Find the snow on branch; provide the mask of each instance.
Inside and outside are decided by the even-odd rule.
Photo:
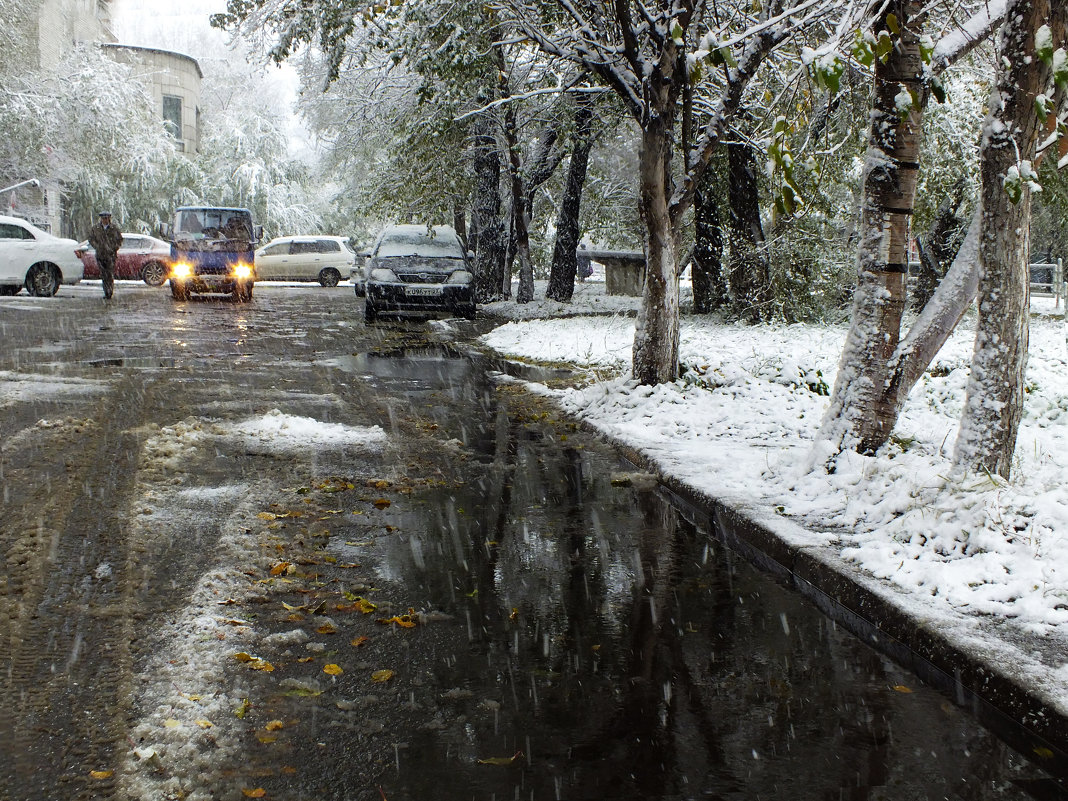
[[[454,120],[458,122],[510,103],[525,100],[537,96],[551,94],[603,94],[613,92],[610,87],[547,87],[499,98],[482,106],[455,117]]]
[[[930,67],[931,73],[937,75],[969,52],[990,35],[995,28],[1003,22],[1006,12],[1007,0],[988,0],[978,12],[956,29],[945,35],[935,44]]]

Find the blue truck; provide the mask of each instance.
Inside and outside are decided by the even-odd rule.
[[[235,302],[251,301],[256,277],[254,255],[257,244],[262,236],[262,226],[253,225],[251,211],[243,208],[196,206],[182,206],[175,211],[173,225],[163,227],[163,232],[171,242],[171,256],[168,276],[172,297],[176,300],[187,300],[195,293],[219,293],[232,295]]]

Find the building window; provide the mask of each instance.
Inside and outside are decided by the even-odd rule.
[[[180,144],[180,150],[185,148],[181,146],[182,140],[182,98],[178,96],[168,95],[163,95],[163,118],[165,127]]]

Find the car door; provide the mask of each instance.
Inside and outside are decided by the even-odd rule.
[[[17,224],[9,223],[0,223],[0,279],[8,283],[16,282],[20,283],[25,279],[26,273],[34,259],[34,245],[35,241],[31,232]]]
[[[134,236],[124,236],[123,241],[116,259],[115,277],[123,279],[140,278],[140,268],[144,258],[146,243],[145,238]]]
[[[255,263],[257,278],[261,280],[278,280],[283,278],[288,266],[290,255],[291,241],[269,243],[256,257]]]
[[[325,267],[331,267],[337,270],[343,279],[349,276],[354,264],[354,256],[352,252],[343,247],[339,241],[332,239],[320,239],[318,244],[321,257],[320,270]]]
[[[313,280],[317,278],[321,267],[322,255],[319,251],[319,246],[317,240],[298,240],[293,242],[289,278],[295,280]]]

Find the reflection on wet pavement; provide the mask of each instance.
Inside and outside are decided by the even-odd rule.
[[[414,351],[362,354],[333,363],[433,424],[435,436],[456,448],[456,463],[438,465],[442,481],[423,484],[382,511],[370,549],[365,530],[335,529],[330,548],[343,560],[373,561],[389,595],[448,616],[442,623],[403,634],[414,643],[402,652],[408,682],[391,698],[417,713],[416,730],[366,737],[355,724],[357,748],[378,746],[383,764],[380,793],[391,799],[533,798],[537,799],[828,798],[1025,798],[1054,787],[1051,779],[941,696],[828,620],[803,600],[683,521],[654,482],[634,473],[607,449],[512,384],[495,385],[482,358],[426,347]],[[304,776],[301,787],[327,793],[345,784],[344,771],[325,770],[317,781]]]

